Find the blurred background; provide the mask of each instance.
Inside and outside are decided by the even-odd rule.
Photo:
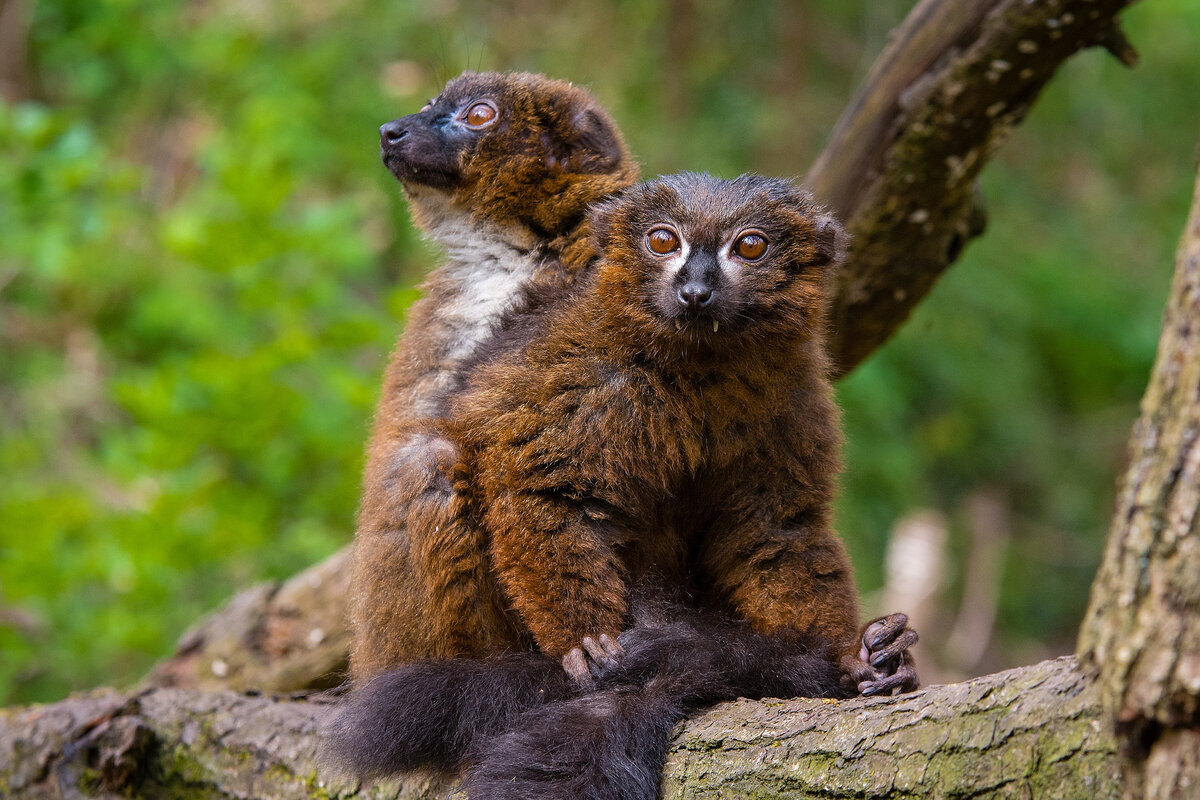
[[[157,0],[0,0],[0,551],[0,705],[58,698],[71,689],[135,682],[195,618],[257,579],[289,576],[351,540],[363,446],[385,359],[422,275],[439,257],[412,231],[398,186],[378,162],[378,125],[417,108],[463,68],[535,70],[584,84],[611,110],[648,175],[682,169],[801,176],[910,1],[567,0],[387,2],[372,0]],[[1160,0],[1132,7],[1124,20],[1143,62],[1132,72],[1098,50],[1071,60],[984,175],[991,223],[893,341],[838,386],[849,444],[838,519],[870,604],[919,609],[927,681],[978,674],[1070,651],[1099,557],[1127,437],[1153,358],[1175,245],[1187,213],[1200,128],[1200,3]]]

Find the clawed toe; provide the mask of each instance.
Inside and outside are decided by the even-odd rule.
[[[594,689],[595,683],[590,671],[585,653],[581,647],[574,647],[562,658],[562,665],[564,669],[577,686],[586,690]]]
[[[900,665],[890,674],[882,675],[878,678],[859,682],[857,686],[860,693],[865,696],[871,696],[891,694],[897,690],[902,693],[913,691],[919,687],[919,679],[914,667],[905,656]]]
[[[563,668],[577,685],[583,690],[593,690],[596,685],[595,679],[602,671],[616,668],[625,652],[615,637],[604,634],[597,637],[585,636],[582,641],[582,646],[573,648],[562,659]]]
[[[879,668],[896,660],[918,642],[919,637],[915,631],[906,629],[894,641],[878,650],[872,652],[868,663],[875,668]]]
[[[583,648],[596,664],[606,669],[615,668],[624,654],[624,649],[615,638],[602,633],[597,640],[587,636],[583,640]]]
[[[907,627],[908,617],[901,613],[895,613],[875,620],[865,626],[859,639],[857,657],[847,656],[843,658],[844,682],[853,683],[861,694],[871,696],[912,691],[920,685],[911,654],[909,650],[919,641],[918,633]]]

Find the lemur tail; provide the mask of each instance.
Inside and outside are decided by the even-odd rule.
[[[674,726],[690,714],[716,702],[744,697],[845,697],[834,662],[825,653],[804,650],[797,637],[760,635],[740,626],[717,624],[696,618],[659,627],[637,627],[621,636],[627,653],[619,668],[600,676],[601,690],[532,709],[521,715],[509,731],[485,740],[468,759],[464,785],[471,800],[655,800],[659,795],[660,776]]]
[[[483,660],[421,661],[381,675],[352,693],[329,725],[326,746],[335,763],[362,777],[375,777],[427,766],[444,769],[466,766],[464,786],[474,800],[517,798],[579,800],[652,800],[658,796],[659,776],[674,726],[692,712],[718,702],[743,697],[846,697],[832,655],[798,634],[768,635],[754,633],[744,626],[673,607],[656,620],[644,618],[619,638],[626,651],[618,666],[596,673],[597,690],[584,693],[573,685],[557,660],[533,652]]]
[[[325,753],[335,766],[366,779],[424,767],[453,770],[478,741],[509,729],[521,713],[548,702],[573,696],[577,692],[558,661],[538,653],[522,653],[482,660],[432,660],[413,663],[375,677],[346,698],[326,728]]]

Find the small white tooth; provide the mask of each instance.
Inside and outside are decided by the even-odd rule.
[[[713,324],[713,331],[714,333],[718,331],[718,327],[719,325],[718,321],[714,319]]]
[[[677,319],[676,318],[675,323],[676,330],[681,330],[682,326],[681,320]]]

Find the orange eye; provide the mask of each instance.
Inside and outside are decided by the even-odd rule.
[[[489,102],[479,102],[470,106],[463,118],[467,126],[474,128],[483,128],[495,121],[498,115],[496,107]]]
[[[667,255],[678,250],[680,246],[679,238],[674,232],[667,228],[655,228],[646,235],[646,243],[651,252],[660,255]]]
[[[755,232],[749,232],[738,238],[734,244],[733,251],[738,257],[746,261],[755,261],[763,257],[768,247],[768,242],[762,234]]]

